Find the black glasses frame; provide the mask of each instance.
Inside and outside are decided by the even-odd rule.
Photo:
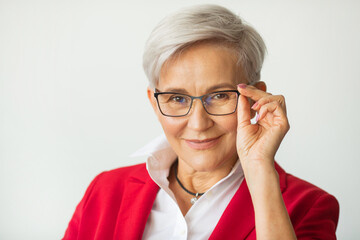
[[[158,106],[160,111],[164,116],[171,117],[182,117],[187,115],[190,111],[192,107],[193,101],[195,99],[199,99],[201,102],[206,112],[210,115],[217,116],[221,116],[233,114],[236,110],[238,105],[238,98],[240,95],[239,91],[235,90],[228,90],[218,91],[207,94],[200,96],[193,96],[182,93],[172,92],[161,92],[157,89],[155,87],[154,93],[154,97],[156,98]],[[233,112],[224,114],[213,114],[208,112],[205,106],[204,100],[203,100],[205,96],[207,96],[211,94],[221,93],[223,92],[233,92],[237,94],[237,99],[235,109]],[[159,95],[163,95],[161,94],[179,94],[190,97],[191,98],[191,102],[189,108],[189,109],[185,114],[181,115],[172,115],[164,114],[162,110],[161,109],[160,104],[158,98]]]

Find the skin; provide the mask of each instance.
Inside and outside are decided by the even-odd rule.
[[[296,239],[293,228],[289,219],[281,194],[277,172],[274,167],[274,160],[275,154],[282,140],[289,128],[287,117],[284,97],[272,95],[266,92],[266,85],[261,81],[254,86],[246,85],[247,81],[241,68],[236,64],[237,58],[231,49],[211,43],[200,43],[185,50],[182,54],[166,63],[163,67],[160,74],[160,80],[156,88],[163,92],[168,91],[184,93],[194,96],[198,96],[220,90],[230,90],[237,89],[241,94],[239,98],[237,112],[223,116],[214,116],[207,114],[199,100],[194,100],[190,113],[182,117],[167,117],[162,115],[153,96],[153,89],[148,88],[147,93],[151,104],[161,124],[171,146],[178,156],[178,177],[185,187],[192,192],[205,192],[230,172],[237,159],[240,158],[244,173],[254,206],[255,214],[256,233],[258,239]],[[173,192],[184,217],[191,206],[189,199],[193,197],[185,192],[175,180],[173,165],[169,174],[169,187]],[[200,140],[217,138],[212,146],[204,149],[194,149],[188,144],[188,140]],[[255,111],[260,115],[257,124],[249,123]],[[249,99],[256,102],[251,108]]]

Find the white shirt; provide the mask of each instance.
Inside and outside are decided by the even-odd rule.
[[[208,239],[226,208],[229,203],[238,189],[244,177],[239,159],[229,174],[214,185],[198,199],[194,205],[189,209],[184,218],[173,193],[169,188],[169,182],[167,179],[171,166],[177,158],[175,153],[170,146],[164,135],[157,138],[141,149],[136,152],[133,156],[137,156],[148,155],[146,165],[150,176],[153,180],[160,188],[154,203],[143,234],[143,239],[152,240],[172,239],[185,240],[185,239],[194,240]],[[192,196],[189,194],[189,201]]]

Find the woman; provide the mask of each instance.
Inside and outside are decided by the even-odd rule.
[[[121,168],[102,173],[93,180],[77,208],[63,239],[315,239],[336,239],[335,232],[340,208],[335,198],[317,187],[286,173],[274,160],[277,149],[289,128],[284,97],[266,92],[266,84],[260,81],[260,74],[265,52],[264,42],[257,32],[228,10],[219,6],[205,5],[188,8],[165,18],[152,32],[145,48],[144,59],[144,68],[150,83],[147,92],[149,100],[163,128],[166,138],[158,138],[139,152],[149,155],[145,164]],[[256,115],[255,122],[250,121]]]

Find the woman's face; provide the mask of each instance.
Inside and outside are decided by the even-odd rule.
[[[213,171],[221,167],[225,164],[233,161],[237,159],[236,143],[237,123],[237,116],[236,112],[232,114],[223,116],[214,116],[207,113],[199,99],[195,99],[188,115],[181,117],[169,117],[162,115],[153,96],[153,89],[148,89],[148,95],[154,109],[170,144],[182,163],[187,165],[196,171]],[[236,90],[236,85],[240,83],[247,83],[240,67],[236,64],[237,60],[236,56],[230,49],[209,43],[203,43],[191,47],[173,59],[166,63],[161,71],[160,80],[156,88],[161,92],[171,92],[184,93],[193,96],[199,96],[217,91],[226,90]]]

